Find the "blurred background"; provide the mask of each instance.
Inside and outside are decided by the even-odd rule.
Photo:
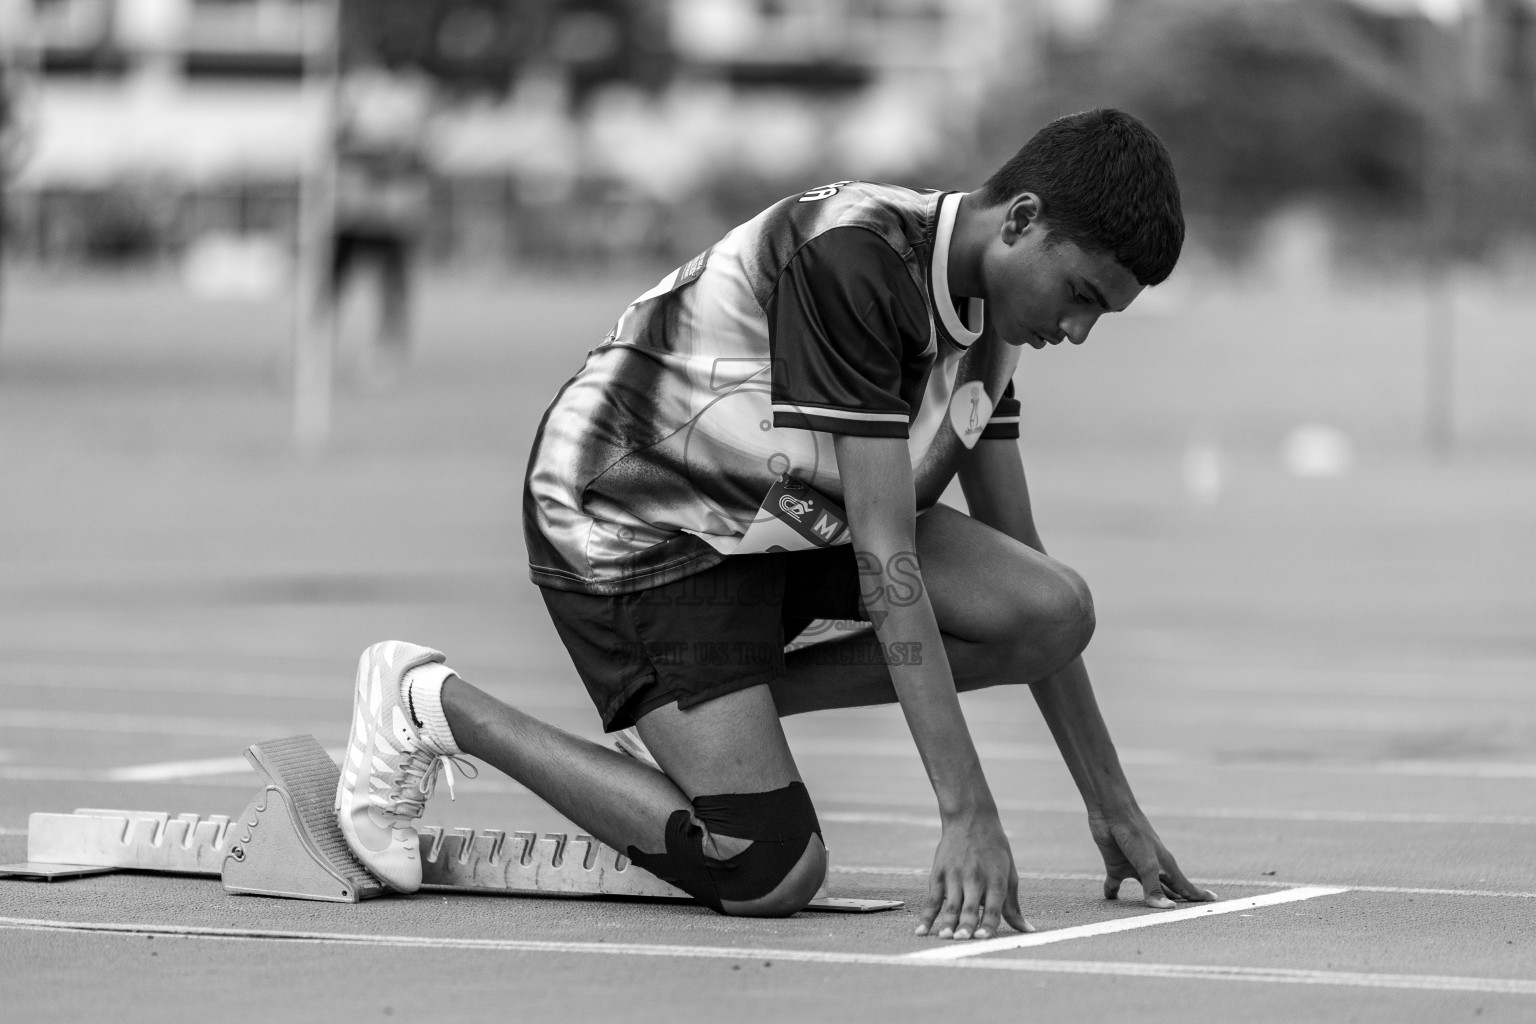
[[[8,695],[0,726],[117,731],[121,765],[161,731],[132,716],[147,692],[172,692],[191,717],[175,745],[184,757],[232,752],[239,723],[214,736],[199,724],[233,706],[319,732],[328,744],[344,736],[347,669],[362,646],[390,634],[445,647],[474,677],[540,696],[572,728],[593,728],[575,679],[527,576],[518,516],[524,460],[542,409],[632,297],[774,199],[846,177],[955,189],[974,187],[1048,118],[1097,105],[1123,106],[1152,124],[1173,151],[1192,228],[1179,270],[1080,348],[1023,353],[1024,449],[1044,538],[1096,588],[1101,626],[1090,657],[1125,741],[1235,759],[1436,759],[1536,773],[1536,528],[1536,0],[0,0],[3,49],[4,268],[0,280],[0,631]],[[0,734],[0,764],[85,756],[18,731]],[[250,711],[265,686],[315,697]],[[128,666],[142,694],[104,688]],[[988,727],[1039,730],[1013,714]]]
[[[812,181],[855,175],[956,187],[979,180],[1049,117],[1099,104],[1132,108],[1166,137],[1179,165],[1203,258],[1272,258],[1291,274],[1325,279],[1340,266],[1396,272],[1426,253],[1508,274],[1529,270],[1536,219],[1536,14],[1529,0],[407,0],[4,0],[0,13],[5,48],[9,253],[24,262],[178,259],[214,238],[292,242],[299,217],[298,182],[320,163],[337,123],[337,82],[371,65],[428,95],[432,186],[424,247],[433,263],[511,268],[533,261],[681,261],[772,199]]]
[[[3,0],[5,257],[22,281],[43,271],[177,276],[190,296],[206,302],[334,299],[372,265],[384,294],[374,354],[400,365],[415,323],[409,278],[508,281],[533,274],[646,275],[682,262],[778,196],[845,176],[965,189],[981,180],[1051,116],[1096,105],[1124,106],[1149,121],[1172,149],[1185,191],[1192,235],[1180,274],[1139,305],[1152,315],[1175,315],[1190,303],[1253,288],[1243,299],[1319,314],[1319,325],[1298,323],[1282,358],[1304,376],[1276,391],[1277,415],[1334,419],[1365,443],[1527,445],[1536,439],[1529,297],[1536,291],[1536,3],[1531,0]],[[1248,433],[1254,404],[1156,410],[1155,433]],[[1344,358],[1369,393],[1341,395],[1326,409],[1320,395],[1358,385],[1322,373],[1322,365]],[[330,386],[300,366],[299,398]]]

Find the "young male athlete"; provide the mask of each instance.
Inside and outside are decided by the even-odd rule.
[[[1186,879],[1131,795],[1079,656],[1095,627],[1091,596],[1078,574],[1045,554],[1034,525],[1017,443],[1019,407],[1010,387],[1021,347],[1084,342],[1100,315],[1120,310],[1174,268],[1184,233],[1178,187],[1165,149],[1143,124],[1121,111],[1098,110],[1053,121],[977,191],[963,195],[844,180],[779,202],[637,298],[544,415],[527,472],[524,519],[532,576],[609,732],[634,725],[661,770],[551,727],[465,683],[430,649],[392,642],[370,647],[359,664],[353,732],[337,798],[341,825],[356,854],[388,885],[409,893],[421,883],[415,822],[444,760],[467,752],[503,770],[601,840],[723,914],[786,915],[803,908],[823,882],[827,861],[817,818],[779,724],[784,714],[899,701],[938,799],[943,826],[918,933],[958,939],[995,936],[1002,921],[1025,931],[1012,855],[957,697],[959,691],[1005,683],[1029,685],[1087,806],[1090,829],[1106,863],[1105,896],[1136,877],[1149,907],[1215,897]],[[785,654],[785,645],[816,619],[866,620],[873,628]],[[938,503],[958,474],[970,514]]]

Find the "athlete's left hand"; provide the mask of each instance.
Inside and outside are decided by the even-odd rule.
[[[1104,893],[1107,900],[1117,900],[1122,880],[1134,878],[1141,883],[1144,905],[1157,909],[1174,908],[1174,900],[1201,902],[1217,900],[1215,892],[1196,886],[1187,879],[1139,807],[1131,805],[1112,811],[1089,811],[1090,830],[1104,860],[1106,868]]]

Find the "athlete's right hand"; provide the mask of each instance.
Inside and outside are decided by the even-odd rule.
[[[945,821],[930,878],[928,898],[915,933],[945,939],[984,939],[996,936],[1002,920],[1022,933],[1036,930],[1022,916],[1018,898],[1018,878],[1008,841],[995,812],[982,814]]]

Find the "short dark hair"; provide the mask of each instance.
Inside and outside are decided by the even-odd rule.
[[[1044,219],[1053,239],[1071,241],[1088,251],[1109,254],[1143,285],[1154,285],[1166,280],[1176,264],[1186,235],[1179,190],[1170,156],[1159,138],[1140,119],[1117,109],[1101,108],[1058,118],[1039,130],[1022,149],[987,180],[978,195],[987,206],[1000,205],[1028,191],[1041,198]]]

